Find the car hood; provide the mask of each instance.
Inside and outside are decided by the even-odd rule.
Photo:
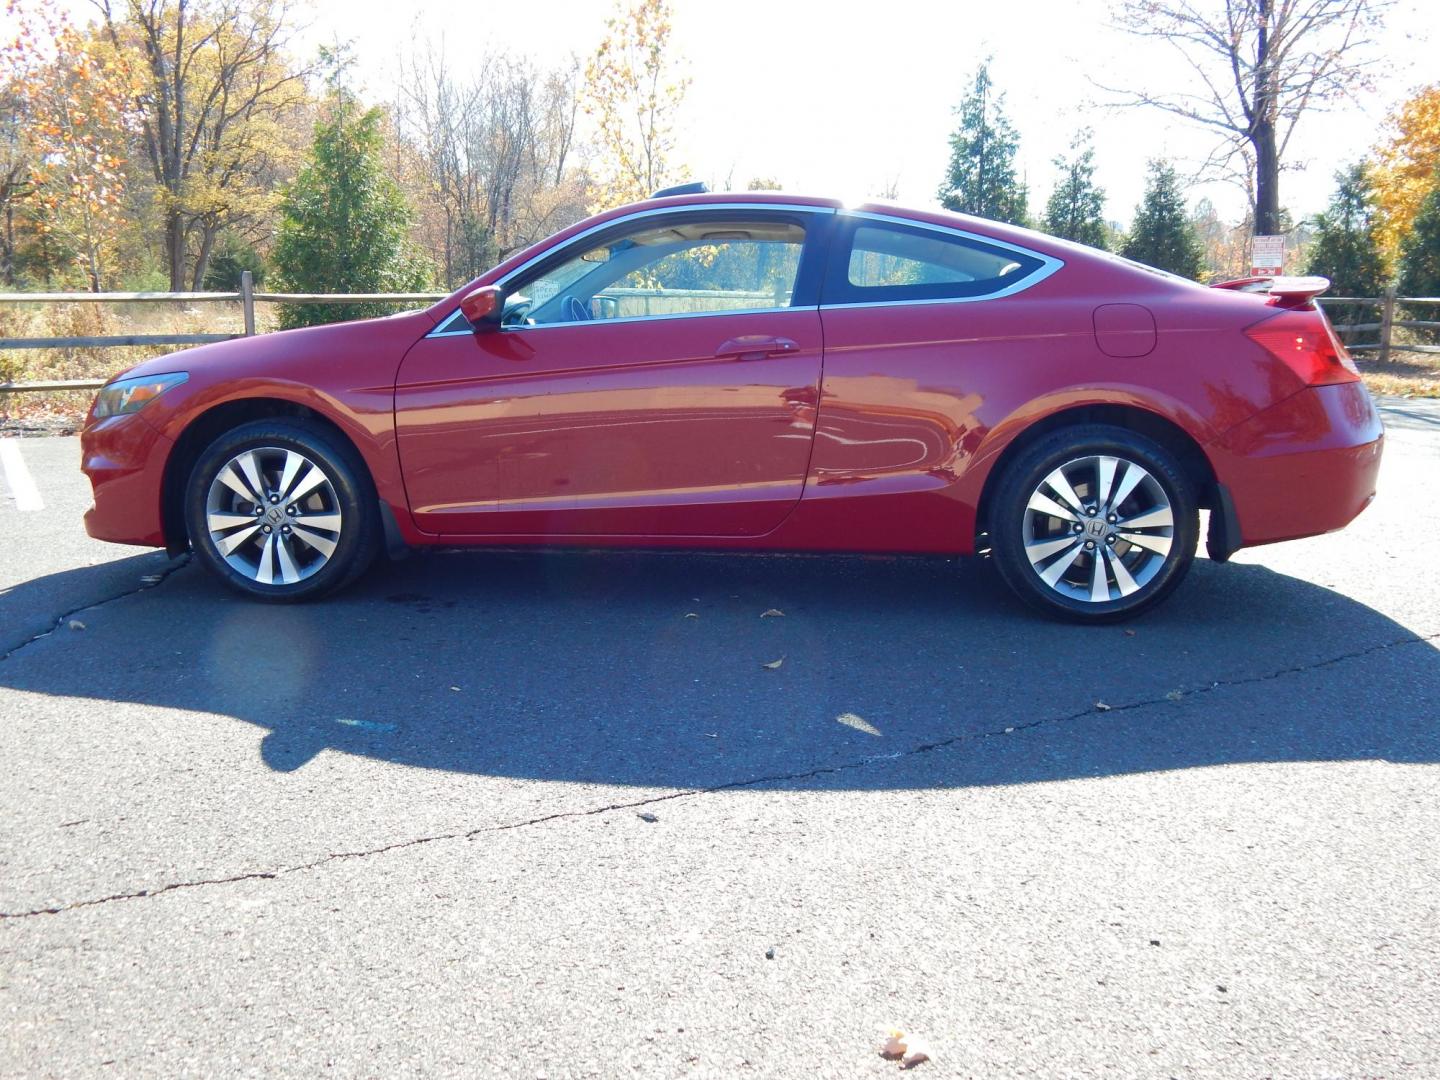
[[[210,381],[246,377],[274,377],[309,381],[330,374],[342,374],[345,382],[373,383],[377,379],[391,381],[405,350],[434,327],[436,321],[427,309],[383,317],[241,337],[153,357],[124,370],[113,378],[164,374],[179,371],[189,372],[192,381]]]

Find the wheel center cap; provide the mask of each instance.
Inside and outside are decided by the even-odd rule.
[[[1105,522],[1097,518],[1087,521],[1085,527],[1085,531],[1088,536],[1094,538],[1099,538],[1105,534],[1107,526]]]
[[[286,516],[282,508],[278,506],[273,506],[265,513],[264,520],[273,526],[277,526],[285,522]]]

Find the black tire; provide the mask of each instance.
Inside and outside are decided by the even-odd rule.
[[[988,516],[992,557],[1005,583],[1027,603],[1053,616],[1088,623],[1109,623],[1131,618],[1159,604],[1180,584],[1193,560],[1200,529],[1195,488],[1173,453],[1153,440],[1121,428],[1104,425],[1084,425],[1057,430],[1022,451],[1001,474]],[[1168,508],[1171,525],[1139,525],[1143,521],[1163,522]],[[1095,495],[1108,480],[1103,504]],[[1140,470],[1127,493],[1133,465]],[[1049,511],[1056,506],[1069,514],[1063,517]],[[1121,499],[1111,507],[1108,500],[1118,495]],[[1048,481],[1059,474],[1059,487]]]
[[[273,602],[296,602],[314,599],[347,585],[365,571],[379,551],[381,533],[376,498],[368,473],[354,451],[324,427],[300,419],[276,418],[245,423],[217,437],[197,459],[184,492],[184,512],[191,544],[200,562],[227,585],[252,598]],[[322,479],[292,501],[277,499],[285,465],[297,459],[301,460],[290,479],[290,491],[299,492],[314,480],[310,469],[318,469]],[[257,523],[286,512],[271,525],[240,522],[239,518],[253,514]],[[256,497],[241,494],[253,491],[252,472],[266,490]],[[216,539],[211,526],[216,523],[229,530]],[[237,545],[222,552],[221,543]],[[231,484],[220,478],[227,469]]]

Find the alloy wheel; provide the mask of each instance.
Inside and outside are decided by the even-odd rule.
[[[335,553],[343,525],[341,506],[332,480],[316,462],[296,450],[269,446],[247,449],[235,455],[215,474],[207,493],[205,519],[211,542],[230,567],[252,581],[265,586],[293,585],[321,571]]]
[[[1119,456],[1095,455],[1076,458],[1054,469],[1035,487],[1026,504],[1022,534],[1026,557],[1038,577],[1051,590],[1069,599],[1098,604],[1131,597],[1155,578],[1170,557],[1175,531],[1175,516],[1169,495],[1154,475],[1138,463]]]

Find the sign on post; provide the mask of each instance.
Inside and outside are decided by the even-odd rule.
[[[1252,238],[1251,277],[1273,277],[1281,275],[1284,267],[1285,239],[1284,235],[1257,235]]]

